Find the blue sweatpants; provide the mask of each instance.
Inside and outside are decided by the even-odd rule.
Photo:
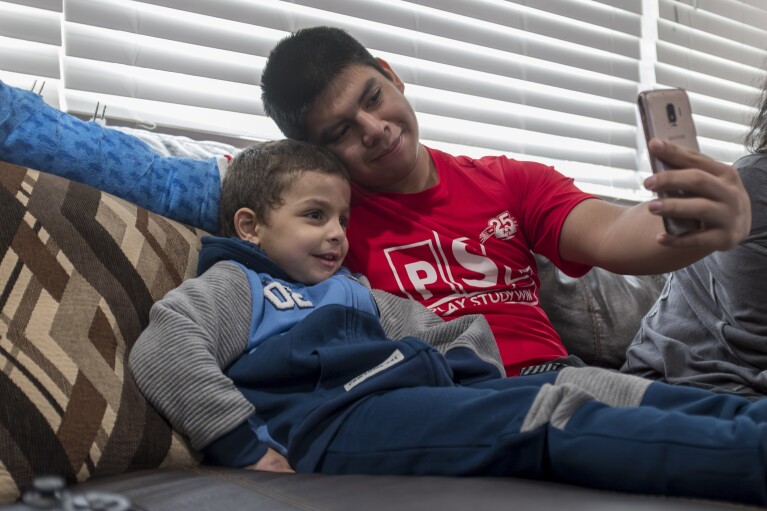
[[[550,479],[600,488],[631,492],[709,498],[760,504],[767,504],[765,466],[767,455],[767,400],[753,402],[736,396],[715,394],[702,390],[651,382],[643,392],[639,406],[615,407],[590,397],[570,384],[568,390],[556,382],[557,372],[497,380],[465,387],[405,388],[369,397],[355,407],[329,446],[317,471],[330,473],[470,475],[500,475]],[[572,410],[556,411],[567,392],[580,396],[580,404]],[[531,428],[529,418],[551,404],[547,421]],[[560,396],[556,399],[540,399],[542,394]]]

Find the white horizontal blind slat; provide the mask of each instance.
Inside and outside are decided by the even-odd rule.
[[[274,30],[265,25],[253,25],[237,18],[230,19],[220,16],[216,2],[204,2],[209,9],[201,9],[199,13],[193,10],[165,8],[158,2],[152,3],[121,0],[66,0],[67,5],[66,18],[69,23],[102,28],[154,38],[159,41],[172,41],[194,45],[204,48],[214,48],[237,53],[265,56],[278,40],[288,34],[283,30]],[[222,11],[226,11],[226,5],[222,3]],[[264,7],[264,13],[269,11]]]
[[[234,83],[202,77],[197,77],[144,69],[138,71],[132,66],[112,64],[70,57],[66,57],[64,63],[66,84],[68,89],[97,92],[105,94],[214,109],[245,113],[253,115],[263,115],[263,111],[259,103],[252,100],[261,93],[257,86]]]
[[[144,128],[153,129],[157,126],[181,128],[194,132],[199,132],[201,140],[208,134],[227,136],[232,135],[232,126],[242,127],[236,134],[237,138],[244,140],[264,140],[280,138],[280,134],[274,123],[264,116],[255,116],[241,113],[176,104],[167,102],[99,94],[98,97],[102,105],[108,105],[107,116],[112,119],[133,122]],[[92,113],[95,105],[93,93],[72,89],[66,89],[67,102],[72,111]],[[179,119],[183,119],[183,125],[179,123]]]
[[[67,56],[76,58],[135,67],[143,69],[155,70],[253,85],[258,85],[260,75],[265,59],[261,57],[153,37],[131,34],[121,31],[67,22]],[[93,44],[93,40],[99,40],[98,46]]]
[[[7,0],[10,2],[15,4],[22,5],[30,7],[52,11],[58,13],[62,13],[62,4],[63,0]]]
[[[0,36],[27,41],[56,46],[61,46],[60,12],[19,5],[15,2],[0,2]]]
[[[634,0],[595,0],[599,3],[635,14],[642,14],[642,5],[640,1]]]
[[[733,63],[751,65],[763,58],[764,49],[748,45],[738,41],[709,33],[699,29],[694,29],[676,22],[663,19],[660,19],[658,23],[659,38],[667,44],[683,46],[689,48],[693,48],[702,54],[727,60]]]
[[[637,37],[641,37],[641,30],[636,18],[641,14],[641,3],[632,0],[624,1],[612,1],[597,2],[586,0],[508,0],[516,4],[532,7],[544,13],[550,13],[571,19],[612,30],[627,35]],[[432,6],[438,7],[434,0],[428,0]]]
[[[59,79],[59,52],[58,47],[36,43],[31,43],[14,39],[8,39],[0,36],[0,69],[20,74],[24,74],[34,77]]]
[[[421,60],[385,52],[377,51],[375,54],[385,59],[394,66],[399,77],[410,84],[491,99],[568,114],[579,115],[626,124],[633,124],[635,113],[633,103],[608,98],[600,95],[583,93],[572,90],[565,90],[560,87],[539,83],[534,87],[530,88],[530,81],[525,79],[525,70],[527,75],[534,74],[535,70],[520,68],[519,76],[510,69],[506,70],[505,76],[473,70],[470,74],[463,68],[451,65]]]
[[[752,26],[755,28],[759,26],[752,21],[763,17],[767,11],[767,6],[762,2],[758,3],[754,2],[745,2],[741,0],[676,0],[676,2],[687,5],[687,7],[737,22]]]
[[[406,92],[411,103],[418,112],[430,113],[498,126],[513,128],[566,137],[571,136],[575,131],[579,131],[579,137],[583,140],[612,144],[632,148],[635,142],[633,127],[609,121],[599,122],[593,118],[576,115],[557,113],[523,104],[497,100],[412,85]]]
[[[61,16],[62,4],[61,0],[13,0],[0,2],[0,79],[13,86],[41,91],[45,100],[54,106],[59,107],[60,53],[61,45]]]

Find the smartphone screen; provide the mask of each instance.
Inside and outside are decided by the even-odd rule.
[[[638,104],[646,141],[655,138],[666,140],[687,148],[699,151],[695,126],[693,121],[690,103],[686,92],[682,89],[663,89],[641,92],[638,98]],[[680,235],[699,230],[703,227],[699,220],[664,217],[663,221],[667,232],[671,234]],[[654,156],[650,155],[650,162],[653,173],[658,173],[674,169]],[[685,193],[680,191],[658,194],[662,197],[686,197]]]

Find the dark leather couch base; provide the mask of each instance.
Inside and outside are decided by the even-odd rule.
[[[726,503],[636,495],[596,490],[549,482],[490,477],[462,478],[397,476],[329,476],[318,474],[279,474],[220,468],[199,467],[185,470],[155,470],[134,472],[120,476],[89,481],[75,486],[73,491],[111,491],[127,496],[139,510],[152,511],[299,511],[375,511],[382,510],[413,511],[428,510],[451,511],[476,511],[508,509],[583,511],[728,510],[758,508]]]

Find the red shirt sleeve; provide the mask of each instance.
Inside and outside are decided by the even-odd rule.
[[[573,179],[565,176],[552,167],[538,163],[499,158],[499,162],[504,165],[504,172],[510,192],[518,202],[521,227],[534,252],[543,255],[569,276],[580,277],[590,270],[591,266],[565,260],[560,257],[559,244],[562,227],[567,217],[575,206],[585,200],[599,197],[584,192],[575,185]]]

